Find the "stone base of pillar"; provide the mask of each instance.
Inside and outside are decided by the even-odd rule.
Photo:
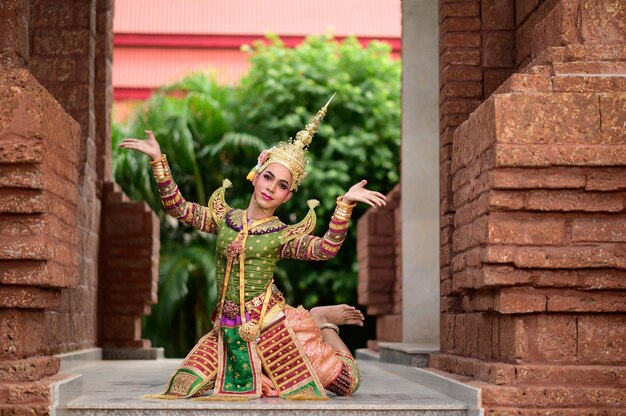
[[[423,368],[428,366],[429,358],[429,353],[438,352],[439,348],[438,345],[428,345],[412,343],[396,343],[380,342],[378,343],[380,350],[380,360],[381,362],[405,365],[413,367],[418,367]]]

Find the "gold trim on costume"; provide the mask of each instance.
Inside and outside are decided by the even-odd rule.
[[[314,230],[316,225],[316,215],[314,209],[318,204],[319,206],[319,201],[313,200],[308,201],[309,210],[305,218],[298,223],[293,225],[288,226],[284,232],[281,237],[281,243],[284,244],[290,241],[299,236],[311,234]]]
[[[226,189],[232,186],[232,184],[227,178],[223,182],[223,186],[217,189],[211,196],[207,204],[212,217],[214,221],[218,224],[224,219],[226,212],[230,211],[230,207],[225,201],[224,193]]]

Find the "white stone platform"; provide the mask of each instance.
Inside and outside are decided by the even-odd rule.
[[[267,398],[243,402],[213,402],[189,400],[172,400],[142,399],[143,394],[160,392],[168,376],[182,360],[176,359],[159,359],[161,360],[96,361],[80,367],[75,367],[65,370],[66,374],[81,374],[64,385],[59,385],[59,394],[62,399],[55,412],[57,416],[104,416],[217,415],[340,415],[344,416],[353,415],[366,416],[387,415],[468,416],[467,405],[426,387],[402,375],[403,371],[397,371],[397,366],[370,361],[359,361],[364,377],[361,387],[353,397],[333,397],[327,401],[288,401],[276,398]],[[69,398],[67,405],[63,404],[63,398]]]

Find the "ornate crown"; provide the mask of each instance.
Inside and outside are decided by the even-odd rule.
[[[247,177],[248,180],[252,181],[256,173],[263,172],[268,165],[272,163],[279,163],[288,168],[292,175],[291,191],[296,190],[306,175],[305,169],[308,163],[308,147],[319,128],[321,122],[326,114],[328,106],[336,94],[334,94],[322,108],[321,108],[305,128],[297,133],[295,140],[291,138],[287,141],[281,142],[274,146],[261,152],[257,161],[257,165],[251,170]]]

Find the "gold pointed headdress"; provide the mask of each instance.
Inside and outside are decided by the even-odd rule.
[[[308,163],[308,147],[319,128],[321,122],[326,115],[327,109],[335,94],[334,94],[322,108],[321,108],[306,127],[297,133],[295,139],[291,138],[287,141],[281,142],[270,148],[261,152],[257,161],[257,165],[251,170],[247,177],[248,180],[252,181],[256,173],[263,172],[268,165],[272,163],[279,163],[288,168],[292,176],[291,191],[296,190],[306,175],[305,169]]]

